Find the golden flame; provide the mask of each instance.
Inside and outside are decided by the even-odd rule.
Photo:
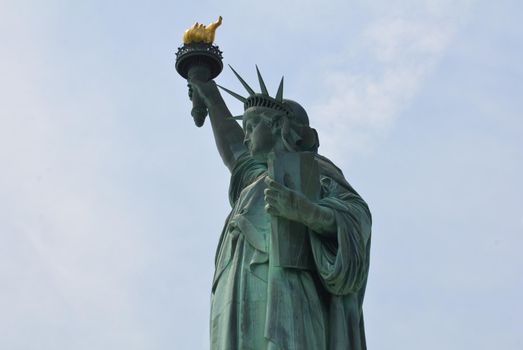
[[[183,35],[183,44],[198,43],[203,43],[212,44],[214,40],[216,28],[221,25],[222,21],[222,17],[220,15],[218,20],[206,26],[197,22],[190,28],[185,31]]]

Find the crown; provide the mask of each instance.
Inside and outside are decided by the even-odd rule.
[[[291,115],[292,113],[291,109],[286,106],[283,99],[283,86],[284,78],[282,78],[275,97],[274,98],[270,96],[257,65],[256,64],[256,69],[260,87],[262,93],[256,93],[234,69],[229,64],[229,66],[235,75],[249,94],[249,97],[244,97],[239,94],[219,85],[218,86],[223,90],[244,103],[244,110],[253,107],[264,107],[279,111],[287,115]],[[234,119],[240,119],[243,117],[239,116]]]

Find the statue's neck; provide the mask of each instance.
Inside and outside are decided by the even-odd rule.
[[[274,146],[267,156],[268,159],[273,159],[277,157],[280,154],[285,153],[290,151],[288,150],[287,150],[281,138],[278,138]]]

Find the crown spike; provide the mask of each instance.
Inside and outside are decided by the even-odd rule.
[[[256,69],[259,82],[262,94],[268,96],[269,96],[269,94],[263,79],[259,70],[258,66],[256,64]]]
[[[242,84],[244,87],[248,92],[251,96],[255,95],[255,93],[254,91],[243,79],[232,67],[233,66],[229,65],[230,68]]]
[[[275,98],[277,102],[283,103],[283,91],[284,77],[282,76],[281,82],[280,82],[277,93]]]
[[[217,84],[217,86],[228,93],[242,102],[244,103],[248,100],[246,98],[228,89]]]

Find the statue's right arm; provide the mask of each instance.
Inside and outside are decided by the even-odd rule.
[[[231,172],[241,154],[245,153],[247,149],[243,142],[245,136],[242,127],[232,117],[232,115],[225,103],[214,81],[204,83],[193,80],[189,82],[190,93],[198,93],[204,101],[208,109],[216,145],[219,153],[224,163]]]

